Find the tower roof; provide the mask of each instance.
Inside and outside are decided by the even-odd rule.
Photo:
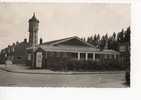
[[[31,19],[29,19],[29,23],[31,21],[34,21],[39,23],[39,21],[36,17],[34,12],[33,15]]]

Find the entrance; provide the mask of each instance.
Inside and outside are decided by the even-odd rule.
[[[36,68],[41,68],[42,66],[42,52],[37,52],[36,55]]]

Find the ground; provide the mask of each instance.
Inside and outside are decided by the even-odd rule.
[[[51,73],[47,74],[23,73],[9,72],[1,69],[0,72],[0,86],[20,86],[32,87],[36,86],[34,87],[95,87],[99,88],[103,87],[108,88],[112,88],[112,87],[117,88],[128,87],[124,84],[125,80],[125,72],[121,72],[121,71],[113,73],[89,73],[65,74],[53,73],[52,75]]]

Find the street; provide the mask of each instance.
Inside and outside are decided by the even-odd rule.
[[[89,87],[106,88],[117,88],[128,87],[124,85],[125,80],[124,77],[125,73],[106,74],[76,74],[72,75],[54,74],[32,74],[18,73],[8,72],[1,70],[0,71],[0,86],[5,86],[28,87]]]

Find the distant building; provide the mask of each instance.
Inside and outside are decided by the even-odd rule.
[[[1,50],[0,57],[0,63],[5,63],[6,60],[10,60],[13,62],[11,63],[18,64],[25,64],[26,62],[26,60],[27,56],[26,58],[27,54],[26,49],[29,45],[29,42],[28,44],[27,39],[23,39],[25,40],[22,42],[17,42],[12,44],[14,45],[10,45],[6,48]]]
[[[125,65],[129,70],[130,68],[130,43],[128,42],[122,42],[124,43],[120,43],[119,46],[120,57],[120,61],[124,67]]]
[[[34,68],[44,68],[44,67],[48,68],[47,63],[52,60],[51,59],[57,62],[57,59],[64,59],[64,61],[68,59],[70,60],[85,61],[98,61],[104,59],[108,59],[110,60],[115,59],[115,61],[118,57],[120,53],[114,50],[111,50],[106,47],[105,48],[105,49],[101,51],[101,50],[91,44],[88,43],[75,36],[58,40],[47,42],[43,42],[42,38],[41,40],[40,38],[40,42],[38,45],[38,31],[39,21],[35,16],[35,14],[33,14],[33,16],[29,21],[29,42],[27,42],[26,38],[23,42],[14,44],[11,46],[9,46],[1,51],[0,60],[1,58],[1,63],[3,63],[6,61],[4,60],[10,59],[13,63],[18,64],[26,64],[33,67]]]

